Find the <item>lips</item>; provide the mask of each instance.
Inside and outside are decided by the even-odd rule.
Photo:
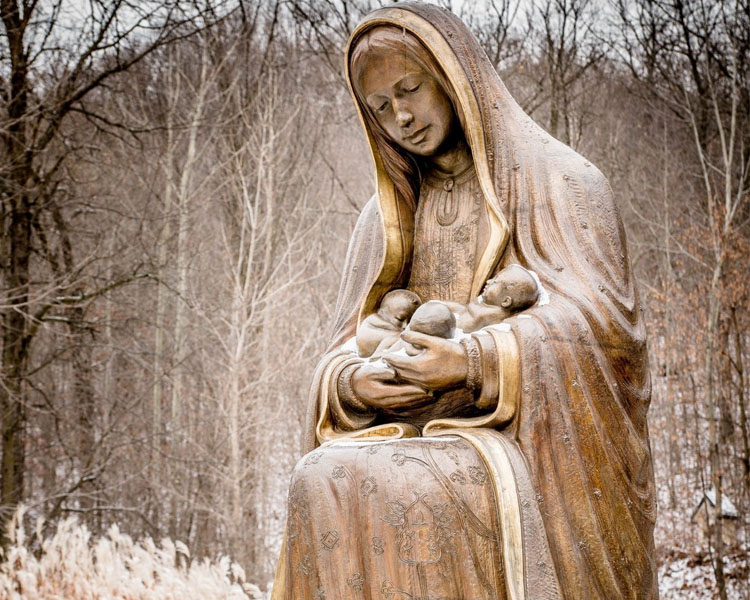
[[[418,144],[422,142],[426,136],[426,133],[430,125],[428,125],[408,136],[404,138],[404,139],[413,144]]]

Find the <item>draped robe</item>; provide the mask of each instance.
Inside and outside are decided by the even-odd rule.
[[[493,557],[506,590],[497,597],[520,599],[610,600],[658,598],[653,540],[655,492],[646,418],[650,396],[645,337],[623,229],[607,179],[584,158],[546,133],[515,103],[473,36],[454,15],[431,5],[401,4],[372,12],[352,35],[352,40],[371,27],[383,24],[400,26],[415,35],[434,56],[451,83],[484,198],[488,223],[487,243],[479,252],[471,292],[477,295],[488,278],[505,264],[518,263],[536,273],[549,298],[486,332],[496,347],[495,383],[482,415],[435,419],[419,429],[407,421],[386,422],[347,413],[337,398],[336,379],[344,367],[358,360],[349,343],[362,319],[373,312],[384,294],[408,283],[414,240],[414,211],[400,197],[389,179],[367,126],[377,177],[377,193],[362,212],[350,242],[328,350],[314,373],[306,445],[324,460],[346,444],[385,443],[412,449],[435,443],[435,435],[471,446],[491,482],[499,551]],[[289,598],[290,580],[297,575],[283,549],[272,598]],[[346,597],[401,598],[384,584],[379,596],[349,582]],[[397,450],[379,456],[396,462]],[[298,476],[309,456],[294,471]]]

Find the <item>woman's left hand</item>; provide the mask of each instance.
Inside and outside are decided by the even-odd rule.
[[[465,382],[467,375],[467,359],[465,351],[459,343],[438,337],[407,330],[400,335],[402,339],[416,347],[420,352],[413,356],[405,356],[401,354],[385,353],[382,358],[394,368],[402,379],[433,391],[437,391],[457,387]]]

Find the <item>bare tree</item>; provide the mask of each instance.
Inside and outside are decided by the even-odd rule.
[[[92,259],[75,255],[69,216],[62,204],[68,165],[77,151],[61,133],[74,115],[98,129],[114,129],[118,126],[92,107],[92,97],[116,75],[132,67],[158,48],[190,35],[216,18],[216,7],[189,2],[127,2],[120,0],[101,0],[76,8],[60,0],[51,4],[26,1],[3,0],[0,7],[4,31],[3,43],[2,120],[0,127],[5,154],[1,174],[3,250],[1,311],[3,327],[0,409],[2,413],[2,507],[6,515],[24,498],[26,441],[25,437],[29,391],[28,373],[32,346],[42,324],[61,322],[76,330],[82,328],[80,308],[113,287],[142,275],[136,271],[120,280],[93,287],[82,278]],[[79,366],[88,359],[79,355]],[[86,346],[78,344],[80,353]]]
[[[719,368],[719,355],[729,338],[721,335],[721,314],[726,308],[726,294],[730,281],[730,248],[747,223],[750,176],[750,107],[748,99],[749,58],[748,31],[748,15],[739,4],[697,0],[690,2],[638,2],[633,15],[628,4],[620,3],[620,13],[626,23],[638,23],[625,38],[625,48],[633,74],[649,83],[647,90],[682,119],[691,136],[697,184],[702,188],[703,232],[704,247],[693,255],[707,276],[706,294],[707,298],[704,355],[705,389],[704,400],[709,431],[709,452],[710,478],[717,506],[721,507],[725,478],[722,451],[727,432],[718,426],[729,419],[726,397],[720,391],[727,372]],[[722,518],[717,518],[713,528],[713,561],[720,597],[726,598],[723,558]]]

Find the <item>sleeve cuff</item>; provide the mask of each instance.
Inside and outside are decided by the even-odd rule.
[[[369,426],[375,421],[375,414],[355,396],[351,386],[351,379],[354,372],[362,364],[358,362],[347,362],[335,371],[330,381],[329,396],[329,403],[331,414],[339,429],[346,431],[355,431]]]
[[[477,348],[479,377],[480,385],[475,392],[476,404],[480,409],[492,409],[497,405],[499,397],[500,379],[498,353],[494,338],[490,333],[480,331],[471,335],[472,339]]]
[[[474,337],[460,339],[460,344],[465,352],[467,360],[467,373],[465,387],[476,396],[482,388],[482,375],[481,352],[478,342]]]

